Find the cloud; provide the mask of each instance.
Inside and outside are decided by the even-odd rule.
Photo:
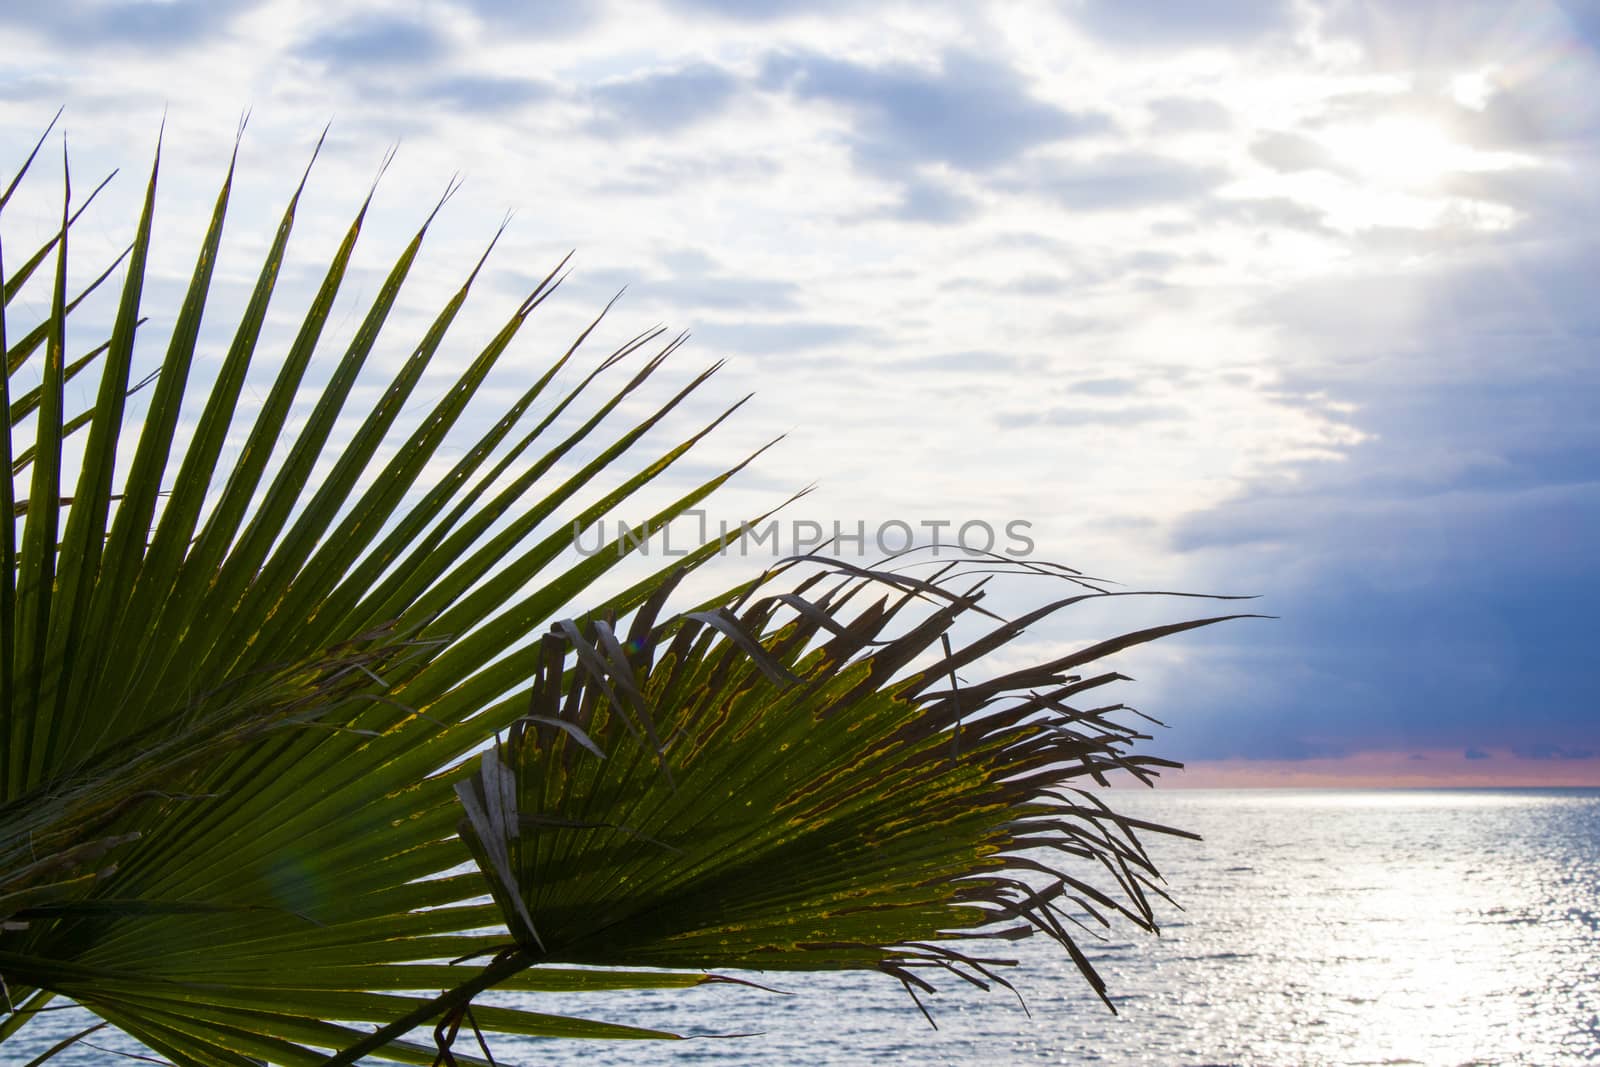
[[[1500,0],[1409,0],[1402,4],[1376,3],[1371,0],[1324,0],[1320,25],[1324,37],[1349,40],[1363,48],[1365,61],[1378,68],[1420,70],[1445,66],[1468,67],[1505,52],[1505,4]],[[1519,31],[1524,35],[1540,32],[1541,14],[1547,18],[1552,5],[1536,1],[1518,12]]]
[[[899,221],[949,225],[970,221],[980,210],[979,201],[928,173],[931,168],[946,167],[971,174],[983,174],[1017,161],[1038,146],[1110,131],[1113,125],[1104,114],[1067,111],[1033,95],[1026,81],[1009,64],[955,49],[944,53],[936,69],[900,63],[876,66],[805,52],[782,52],[766,59],[759,82],[767,90],[842,107],[854,121],[845,136],[856,165],[870,174],[902,183],[896,200],[873,216]]]
[[[778,160],[741,153],[731,154],[697,145],[690,149],[668,155],[653,153],[647,158],[633,160],[621,158],[619,174],[598,178],[593,187],[596,192],[606,195],[627,195],[655,199],[665,196],[686,185],[704,188],[725,183],[736,185],[769,181],[783,172]]]
[[[1076,381],[1068,386],[1070,392],[1099,397],[1115,397],[1127,395],[1139,391],[1139,383],[1135,380],[1123,378],[1099,378]]]
[[[1035,358],[1007,352],[985,351],[963,351],[931,355],[917,356],[892,362],[892,369],[897,372],[922,373],[968,373],[983,376],[997,368],[1013,372],[1021,372],[1033,368],[1039,361]]]
[[[1460,109],[1453,123],[1469,131],[1474,141],[1509,147],[1547,146],[1594,139],[1600,132],[1600,65],[1594,61],[1600,45],[1600,9],[1590,0],[1527,0],[1517,6],[1514,24],[1508,21],[1504,0],[1418,0],[1389,4],[1357,0],[1327,0],[1322,26],[1324,37],[1358,44],[1369,70],[1398,72],[1419,85],[1440,84],[1463,74],[1485,74],[1489,93],[1482,112]]]
[[[962,294],[978,293],[1011,296],[1056,297],[1087,284],[1085,272],[1077,271],[1070,274],[1041,271],[1002,277],[983,275],[955,275],[940,283],[939,289],[944,292]],[[1093,280],[1102,280],[1104,276],[1096,271]]]
[[[1074,22],[1090,35],[1120,46],[1140,48],[1200,45],[1233,46],[1249,39],[1294,28],[1294,12],[1291,0],[1210,0],[1204,4],[1187,0],[1081,0],[1069,13]]]
[[[1181,696],[1148,703],[1174,712],[1173,756],[1231,752],[1304,756],[1385,747],[1461,767],[1462,750],[1600,752],[1588,619],[1599,593],[1600,374],[1596,367],[1600,136],[1594,5],[1466,0],[1167,3],[1067,0],[1059,5],[1102,55],[1089,67],[1034,77],[1019,57],[1036,43],[973,31],[983,20],[938,11],[905,37],[857,6],[757,0],[662,0],[681,36],[662,41],[622,3],[453,0],[436,22],[413,3],[359,19],[382,5],[265,8],[248,0],[133,2],[0,2],[0,36],[18,41],[0,95],[64,99],[120,135],[131,105],[199,70],[215,98],[314,113],[326,99],[278,49],[274,33],[351,83],[340,108],[434,120],[427,143],[452,156],[483,124],[436,121],[452,113],[510,117],[545,105],[603,135],[554,144],[582,180],[564,184],[563,219],[618,256],[658,258],[608,275],[603,258],[571,284],[630,288],[629,305],[695,326],[697,352],[751,354],[787,404],[809,369],[832,359],[871,408],[874,383],[923,375],[924,399],[836,447],[870,457],[915,419],[960,423],[954,404],[991,394],[1017,411],[1014,434],[996,434],[981,407],[971,426],[1017,457],[1013,479],[942,464],[933,475],[980,500],[1014,493],[1021,514],[1062,514],[1062,535],[1137,583],[1115,552],[1170,547],[1150,568],[1163,587],[1267,594],[1260,608],[1284,619],[1224,627],[1174,645]],[[1526,153],[1533,166],[1451,176],[1438,194],[1506,205],[1522,216],[1512,229],[1468,240],[1434,229],[1356,240],[1328,227],[1321,209],[1274,193],[1316,185],[1269,175],[1331,165],[1305,135],[1399,111],[1436,123],[1460,144]],[[1356,446],[1331,431],[1321,460],[1255,455],[1250,417],[1217,400],[1225,394],[1368,436]],[[832,137],[854,173],[822,173],[796,197],[792,156],[752,150],[734,125],[795,119],[795,137]],[[1251,128],[1229,105],[1286,84],[1257,78],[1298,72],[1273,129]],[[1313,7],[1330,12],[1326,34],[1344,44],[1308,67],[1287,35]],[[843,273],[772,266],[772,233],[793,235],[797,256],[842,255]],[[1194,376],[1181,384],[1143,365],[1173,339],[1196,352]],[[154,61],[204,42],[225,44],[207,64],[178,63],[158,80]],[[528,193],[515,162],[489,176],[494,204]],[[1135,286],[1179,264],[1186,288],[1148,296]],[[1459,74],[1482,78],[1481,110],[1449,96]],[[1098,86],[1102,60],[1133,88],[1110,101]],[[691,233],[712,234],[725,259],[657,242],[693,244]],[[98,74],[58,76],[59,55],[83,55]],[[1150,49],[1217,46],[1191,64]],[[1041,457],[1061,441],[1090,447],[1087,455]],[[1174,521],[1175,500],[1215,501]],[[1095,359],[1069,361],[1067,331]],[[860,494],[906,491],[866,477]],[[1110,214],[1154,206],[1159,218]]]
[[[524,0],[460,0],[462,6],[489,24],[496,31],[544,38],[569,36],[595,25],[604,13],[603,5],[595,0],[563,0],[559,3],[528,3]]]
[[[63,43],[88,44],[126,48],[179,47],[198,43],[226,29],[238,16],[260,5],[262,0],[98,0],[50,0],[40,3],[0,4],[0,24],[10,24],[45,34]]]
[[[695,328],[696,343],[711,350],[726,350],[754,354],[783,354],[833,346],[849,342],[863,342],[875,336],[875,332],[869,328],[853,324],[810,321],[788,322],[754,322],[706,323]]]
[[[1594,0],[1560,0],[1558,7],[1571,24],[1579,39],[1594,50],[1600,50],[1600,4],[1596,4]]]
[[[59,77],[37,74],[22,74],[8,71],[0,81],[0,100],[28,103],[58,101],[66,98],[70,88],[69,83]]]
[[[1282,197],[1229,197],[1217,196],[1209,200],[1202,209],[1205,216],[1214,220],[1233,221],[1267,231],[1281,229],[1325,233],[1328,229],[1323,212],[1298,201]]]
[[[1096,212],[1134,209],[1166,203],[1187,202],[1212,192],[1227,176],[1215,168],[1200,166],[1152,153],[1128,151],[1102,155],[1085,160],[1051,159],[1026,169],[1019,177],[1006,179],[1002,184],[1011,189],[1049,197],[1071,211]]]
[[[1573,219],[1592,218],[1600,209],[1600,191],[1589,177],[1600,164],[1600,136],[1595,144],[1578,147],[1546,158],[1537,166],[1493,172],[1452,175],[1443,186],[1442,192],[1505,206],[1518,213],[1517,236],[1525,247],[1543,239],[1558,247],[1571,247],[1586,231],[1574,228]]]
[[[1493,759],[1492,754],[1479,748],[1469,747],[1463,751],[1462,755],[1464,759],[1473,761],[1488,760]]]
[[[761,78],[764,85],[802,99],[841,104],[857,121],[848,138],[858,165],[875,173],[894,175],[920,164],[940,163],[969,172],[986,171],[1012,161],[1038,145],[1107,131],[1111,124],[1102,114],[1068,112],[1033,96],[1025,82],[1011,66],[970,52],[946,52],[937,70],[905,65],[870,66],[811,53],[785,53],[768,58]]]
[[[1003,412],[996,416],[996,422],[1004,426],[1046,426],[1063,427],[1107,425],[1124,427],[1182,419],[1188,414],[1179,406],[1149,404],[1117,408],[1101,407],[1072,407],[1056,406],[1040,412],[1024,411]]]
[[[1546,742],[1542,742],[1513,749],[1513,754],[1522,759],[1537,760],[1587,760],[1600,758],[1600,751],[1591,748],[1570,746]]]
[[[741,273],[727,273],[709,261],[702,265],[673,265],[679,256],[664,257],[671,272],[669,277],[645,278],[636,271],[614,270],[586,271],[580,276],[583,288],[596,290],[596,295],[614,293],[626,286],[629,304],[660,305],[679,313],[701,311],[791,311],[800,307],[801,288],[788,280],[756,277]]]
[[[1327,149],[1315,141],[1302,135],[1290,132],[1276,131],[1258,137],[1251,145],[1250,151],[1253,157],[1275,170],[1290,173],[1311,170],[1337,170],[1337,164]]]
[[[1599,688],[1590,663],[1591,606],[1600,599],[1600,428],[1591,416],[1600,400],[1592,349],[1600,327],[1588,280],[1600,272],[1600,243],[1580,240],[1501,243],[1472,258],[1313,285],[1263,307],[1258,324],[1275,323],[1285,347],[1277,395],[1309,407],[1338,403],[1367,440],[1345,450],[1341,462],[1288,462],[1223,502],[1176,523],[1171,544],[1209,574],[1208,587],[1246,582],[1283,621],[1241,638],[1224,635],[1184,693],[1194,717],[1190,755],[1282,757],[1337,723],[1337,737],[1352,749],[1460,746],[1464,732],[1480,747],[1535,753],[1557,740],[1563,753],[1600,750]],[[1250,676],[1254,690],[1240,694],[1240,676]]]
[[[551,98],[556,91],[550,84],[526,78],[485,75],[458,75],[429,82],[419,95],[431,101],[446,104],[456,110],[479,113],[499,113],[513,111],[529,104]]]
[[[847,6],[847,0],[669,0],[670,5],[693,13],[710,14],[733,20],[748,22],[769,22],[801,15],[813,15]]]
[[[979,205],[973,198],[932,181],[924,179],[913,179],[905,183],[898,200],[886,213],[887,217],[900,221],[939,224],[954,224],[967,221],[977,213]]]
[[[1167,97],[1149,101],[1146,105],[1151,114],[1154,129],[1158,132],[1169,133],[1226,129],[1232,125],[1232,116],[1224,106],[1213,100],[1188,97]]]
[[[1532,220],[1542,230],[1565,240],[1501,241],[1477,254],[1438,258],[1432,266],[1371,270],[1360,276],[1302,285],[1267,298],[1254,310],[1252,322],[1275,326],[1296,340],[1296,359],[1306,387],[1315,390],[1371,378],[1371,360],[1384,360],[1383,370],[1407,384],[1428,381],[1450,386],[1461,400],[1483,378],[1535,383],[1553,373],[1592,369],[1592,338],[1600,335],[1600,305],[1594,301],[1590,279],[1600,264],[1600,243],[1585,224],[1591,199],[1555,203],[1548,218]],[[1493,421],[1484,426],[1461,426],[1465,436],[1502,431],[1516,411],[1510,408],[1491,413]],[[1417,413],[1416,395],[1377,396],[1369,400]],[[1562,391],[1543,389],[1535,394],[1555,404],[1564,401]],[[1451,428],[1446,417],[1432,427],[1442,432]],[[1497,390],[1476,399],[1493,404]],[[1593,376],[1583,375],[1581,384],[1595,384]]]
[[[592,89],[590,95],[596,109],[595,129],[607,133],[651,133],[676,131],[719,113],[736,94],[740,82],[733,74],[717,66],[701,63],[669,71],[655,72],[604,82]]]
[[[304,41],[297,50],[304,57],[320,61],[333,68],[425,64],[441,59],[448,51],[445,37],[427,24],[402,17],[379,14],[368,14],[351,18],[320,31]]]

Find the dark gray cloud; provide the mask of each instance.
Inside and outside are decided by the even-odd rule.
[[[425,23],[407,18],[382,14],[369,14],[351,18],[321,30],[303,41],[297,50],[304,57],[322,62],[333,68],[425,64],[444,58],[448,51],[447,40],[439,31]]]
[[[0,25],[10,25],[46,35],[63,43],[130,48],[179,47],[199,43],[226,29],[238,16],[260,5],[263,0],[166,0],[158,3],[147,0],[49,0],[45,2],[20,2],[0,4]]]
[[[1114,44],[1131,47],[1167,47],[1193,45],[1234,45],[1262,35],[1294,28],[1294,6],[1291,0],[1209,0],[1203,4],[1187,0],[1081,0],[1067,11],[1074,22],[1091,35]]]
[[[1315,408],[1318,396],[1353,404],[1352,422],[1370,437],[1335,463],[1297,463],[1179,525],[1172,544],[1221,580],[1268,594],[1267,608],[1283,620],[1237,640],[1226,633],[1207,655],[1215,679],[1185,686],[1193,723],[1184,742],[1188,755],[1282,757],[1313,741],[1336,741],[1349,749],[1479,746],[1537,752],[1600,750],[1600,676],[1590,667],[1593,605],[1600,599],[1600,423],[1600,371],[1593,357],[1600,321],[1588,280],[1600,272],[1600,243],[1504,242],[1448,269],[1311,286],[1268,306],[1260,321],[1277,321],[1287,356],[1279,397]],[[1251,692],[1239,693],[1240,676],[1249,675]]]
[[[1035,97],[1012,67],[971,53],[946,52],[937,71],[904,65],[869,66],[812,53],[785,53],[768,59],[763,72],[763,85],[805,99],[834,103],[851,110],[857,121],[849,141],[858,164],[874,172],[895,175],[919,164],[942,163],[967,171],[984,171],[1012,161],[1038,145],[1110,130],[1110,121],[1100,114],[1070,112]]]
[[[1462,752],[1463,758],[1467,760],[1478,761],[1492,759],[1492,754],[1479,748],[1469,747]]]
[[[1135,209],[1163,203],[1187,201],[1209,194],[1227,178],[1225,173],[1214,168],[1199,166],[1152,153],[1128,152],[1104,155],[1081,161],[1053,159],[1022,170],[1018,176],[1004,179],[1002,186],[1051,198],[1069,210],[1091,212]]]
[[[1337,506],[1313,506],[1314,492],[1280,504],[1315,513],[1294,536],[1274,546],[1238,547],[1211,554],[1217,572],[1206,588],[1265,593],[1260,608],[1280,618],[1272,623],[1217,631],[1185,684],[1176,758],[1293,758],[1308,745],[1333,744],[1347,751],[1456,747],[1467,737],[1482,747],[1524,748],[1553,741],[1582,748],[1600,748],[1600,724],[1592,712],[1600,693],[1590,662],[1587,618],[1600,591],[1600,568],[1573,563],[1570,546],[1563,562],[1530,565],[1525,557],[1554,549],[1516,535],[1541,522],[1558,522],[1592,540],[1600,508],[1571,503],[1532,508],[1506,500],[1494,536],[1469,517],[1430,527],[1413,515],[1392,512],[1379,521],[1363,521]],[[1394,548],[1412,550],[1404,561],[1392,557]]]
[[[603,83],[593,88],[590,95],[596,109],[595,127],[602,132],[643,133],[676,131],[718,113],[733,99],[739,89],[739,80],[730,72],[710,64],[697,64],[675,70],[650,73]]]

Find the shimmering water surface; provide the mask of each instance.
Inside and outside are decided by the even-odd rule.
[[[491,1048],[503,1063],[684,1064],[1086,1063],[1107,1064],[1525,1064],[1539,1067],[1600,1062],[1600,791],[1115,791],[1107,800],[1133,815],[1203,833],[1203,843],[1153,836],[1149,845],[1183,911],[1167,907],[1160,939],[1124,929],[1086,949],[1110,987],[1120,1014],[1113,1016],[1095,999],[1065,954],[1041,938],[1007,949],[1024,961],[1015,978],[1029,1009],[1001,989],[987,994],[951,979],[926,1002],[940,1029],[932,1030],[895,981],[882,976],[752,976],[797,993],[790,997],[723,985],[684,992],[520,999],[528,1007],[698,1034],[762,1032],[760,1037],[675,1043],[535,1042],[497,1038]],[[27,1052],[7,1043],[0,1059],[21,1064],[49,1043],[42,1028]],[[105,1063],[106,1054],[77,1049],[67,1063]],[[47,1029],[59,1036],[72,1028],[64,1012]]]

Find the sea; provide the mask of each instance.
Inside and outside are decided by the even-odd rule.
[[[1160,936],[1125,927],[1081,943],[1108,986],[1115,1014],[1092,993],[1065,952],[1042,937],[1000,948],[1020,961],[1013,977],[1019,996],[1000,988],[985,992],[950,977],[925,1001],[932,1025],[894,979],[879,974],[747,975],[779,991],[716,984],[688,991],[511,998],[530,1009],[581,1015],[694,1035],[678,1042],[573,1042],[494,1037],[489,1046],[497,1063],[602,1067],[656,1064],[715,1065],[1058,1064],[1153,1065],[1560,1065],[1600,1063],[1600,790],[1114,790],[1104,798],[1121,811],[1202,834],[1202,842],[1150,835],[1146,842],[1177,905],[1160,905]],[[63,1012],[25,1044],[0,1046],[3,1063],[23,1064],[76,1024]],[[95,1035],[99,1049],[75,1047],[52,1064],[119,1063],[109,1050],[133,1047]],[[456,1051],[477,1053],[476,1042],[464,1033]]]

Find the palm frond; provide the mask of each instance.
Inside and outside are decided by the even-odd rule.
[[[1092,703],[1099,689],[1124,677],[1092,666],[1106,654],[1241,615],[1214,616],[1129,633],[1038,665],[967,685],[956,676],[1054,612],[1109,593],[1078,593],[985,632],[957,650],[947,640],[958,621],[981,610],[981,582],[962,589],[960,571],[917,582],[896,574],[822,565],[793,591],[761,586],[719,609],[690,612],[657,625],[660,597],[634,616],[625,637],[604,621],[558,625],[545,639],[528,709],[459,791],[466,814],[460,826],[523,961],[641,965],[673,968],[878,969],[917,989],[944,972],[986,987],[1011,960],[971,955],[951,943],[1041,933],[1061,944],[1103,999],[1107,993],[1069,928],[1118,917],[1146,930],[1157,928],[1150,897],[1162,891],[1138,832],[1182,833],[1118,815],[1077,785],[1121,770],[1147,782],[1170,763],[1135,750],[1148,736],[1128,724],[1125,705]]]
[[[72,229],[84,210],[65,183],[57,231],[7,275],[3,214],[39,147],[0,194],[0,405],[8,424],[0,470],[0,638],[0,1043],[59,998],[71,999],[179,1065],[351,1062],[368,1050],[407,1063],[432,1063],[439,1051],[410,1032],[438,1020],[445,1041],[479,990],[681,989],[716,980],[704,968],[877,968],[918,989],[945,972],[985,985],[1005,962],[951,947],[963,939],[1041,932],[1058,940],[1098,984],[1067,926],[1117,915],[1151,929],[1156,876],[1131,821],[1069,787],[1119,768],[1146,779],[1169,763],[1139,754],[1117,706],[1079,708],[1078,699],[1119,676],[1085,671],[1099,656],[1216,618],[1133,633],[1036,667],[967,685],[956,676],[1076,595],[954,648],[951,629],[963,618],[992,618],[979,588],[835,563],[782,592],[764,575],[661,622],[674,583],[718,552],[714,542],[606,594],[596,592],[629,554],[733,478],[760,450],[677,494],[594,553],[574,552],[578,539],[665,480],[743,401],[663,446],[663,426],[715,376],[715,363],[633,415],[683,341],[650,329],[575,372],[599,317],[494,420],[472,427],[466,414],[529,319],[561,285],[565,259],[538,282],[420,417],[411,408],[467,305],[495,240],[451,292],[421,294],[437,311],[374,403],[354,403],[440,209],[425,218],[373,294],[342,353],[325,354],[323,340],[374,200],[362,200],[284,352],[262,350],[310,168],[295,183],[213,381],[202,391],[192,380],[236,174],[229,162],[165,349],[146,374],[140,324],[169,313],[143,307],[156,227],[159,145],[130,246],[81,291],[68,290]],[[667,1033],[517,1009],[474,1007],[472,1025],[510,1034],[662,1039]],[[121,279],[109,337],[78,338],[81,306]],[[50,278],[43,321],[22,321],[17,293]],[[94,381],[92,406],[68,411],[67,380]],[[260,403],[245,403],[246,382],[264,365],[272,378]],[[561,611],[589,596],[599,603],[537,640]],[[39,374],[31,390],[11,381],[23,366]],[[445,476],[429,472],[465,439]]]
[[[3,1041],[54,996],[70,997],[178,1062],[308,1061],[361,1035],[347,1023],[387,1020],[409,1009],[404,993],[453,984],[433,961],[470,956],[495,943],[476,879],[448,874],[467,857],[454,837],[453,767],[517,716],[507,696],[532,677],[532,660],[504,653],[628,555],[625,546],[567,565],[572,539],[667,473],[708,431],[635,461],[648,432],[711,377],[708,370],[644,417],[611,430],[620,403],[648,383],[677,344],[668,342],[598,404],[577,433],[558,433],[556,414],[575,411],[659,334],[636,337],[571,386],[558,376],[579,354],[575,343],[434,483],[424,473],[523,325],[560,282],[554,270],[521,302],[438,403],[407,428],[406,408],[466,302],[483,259],[443,306],[377,403],[363,412],[348,403],[422,248],[431,215],[396,261],[294,440],[278,447],[355,251],[372,199],[361,204],[260,406],[239,404],[291,239],[304,176],[292,194],[214,383],[199,396],[189,382],[235,175],[226,174],[141,421],[127,418],[161,165],[157,153],[131,249],[101,279],[123,270],[113,332],[74,373],[100,375],[80,467],[63,468],[62,438],[78,421],[63,405],[68,330],[80,298],[65,287],[75,204],[65,195],[58,233],[24,270],[54,259],[50,314],[8,347],[14,314],[0,311],[0,344],[14,368],[44,353],[40,388],[0,403],[15,413],[2,462],[26,470],[25,492],[3,478],[9,512],[0,575],[4,704],[0,714],[0,896],[11,919],[0,935],[0,966],[11,1000],[0,1023]],[[641,1036],[625,1028],[516,1012],[489,1012],[480,1022],[510,1032]],[[732,470],[703,484],[651,520],[659,528],[731,476]],[[559,462],[610,435],[579,473],[551,484]],[[558,988],[583,988],[593,978],[567,971],[544,979]],[[619,983],[683,985],[691,981],[624,972]],[[332,451],[335,425],[354,417],[354,438]],[[431,1063],[431,1052],[396,1045],[388,1054]],[[226,459],[222,443],[232,431],[248,443]],[[316,1000],[350,1009],[335,1025]],[[556,411],[529,427],[527,413],[547,403]],[[0,291],[17,290],[0,253]],[[178,425],[195,425],[181,449]]]

